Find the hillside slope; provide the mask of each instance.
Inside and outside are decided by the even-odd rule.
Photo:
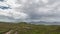
[[[28,24],[23,22],[21,23],[0,23],[0,34],[4,34],[8,33],[13,34],[60,34],[60,26],[58,25],[40,25]]]

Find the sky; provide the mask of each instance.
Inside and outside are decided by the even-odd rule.
[[[0,0],[0,21],[6,21],[13,22],[17,21],[18,22],[22,21],[29,22],[37,22],[41,21],[52,22],[60,22],[60,0]]]

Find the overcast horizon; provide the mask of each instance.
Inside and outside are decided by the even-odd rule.
[[[23,22],[21,21],[26,22],[38,22],[43,21],[50,22],[60,22],[60,0],[0,0],[0,21],[14,22]],[[58,24],[60,23],[56,23]]]

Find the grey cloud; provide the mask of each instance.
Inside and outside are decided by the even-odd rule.
[[[31,22],[34,21],[37,22],[37,21],[49,21],[49,22],[55,22],[56,21],[56,22],[60,22],[60,0],[48,0],[48,3],[45,3],[42,0],[38,0],[38,1],[37,0],[19,0],[17,1],[17,4],[21,4],[22,6],[21,7],[17,7],[15,8],[16,11],[20,12],[20,13],[24,13],[20,15],[18,15],[19,17],[21,17],[21,18],[18,18],[18,19],[14,19],[15,16],[14,17],[10,17],[10,18],[14,18],[10,20],[15,20],[15,21],[28,21],[28,22]],[[25,16],[27,15],[27,17],[24,17]],[[23,14],[25,14],[24,16]],[[37,1],[37,2],[36,2]],[[23,16],[22,15],[23,15]],[[16,16],[17,17],[17,16]],[[22,17],[21,16],[22,16]],[[22,18],[23,17],[23,18]]]
[[[36,0],[31,0],[33,1],[27,1],[27,2],[22,5],[24,5],[21,9],[24,11],[21,11],[29,15],[30,18],[28,19],[35,20],[33,19],[37,20],[35,19],[48,21],[50,20],[51,21],[56,21],[57,18],[59,22],[60,20],[58,18],[60,17],[59,13],[60,14],[59,10],[58,12],[58,7],[60,7],[59,5],[59,3],[60,5],[59,0],[48,0],[48,2],[49,3],[45,4],[44,3],[40,1],[37,3],[33,2]],[[48,19],[49,20],[45,20],[45,18]],[[40,9],[38,8],[42,8],[44,9]],[[39,12],[38,9],[41,10]],[[48,8],[47,6],[48,4]],[[48,18],[46,18],[46,17],[47,17]],[[55,20],[55,18],[56,18],[56,19]]]
[[[2,6],[0,6],[0,9],[4,9],[2,10],[8,9],[12,9],[10,7]]]
[[[0,0],[2,2],[5,0]]]

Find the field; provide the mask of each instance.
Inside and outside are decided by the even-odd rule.
[[[0,34],[4,34],[8,33],[13,34],[60,34],[60,26],[58,25],[39,25],[29,24],[24,22],[18,23],[4,23],[0,22]]]

